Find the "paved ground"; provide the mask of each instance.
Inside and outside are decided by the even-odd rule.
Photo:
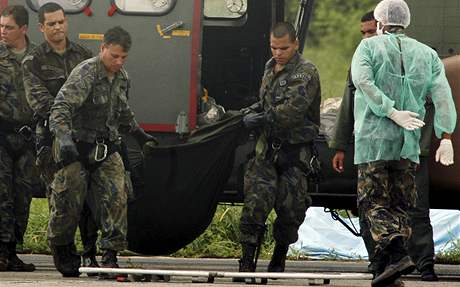
[[[168,283],[160,282],[143,283],[137,282],[121,283],[114,281],[100,280],[83,275],[79,278],[64,278],[55,270],[50,256],[42,255],[21,255],[24,261],[35,263],[37,271],[30,273],[22,273],[4,272],[0,273],[0,287],[21,286],[49,286],[53,287],[84,286],[151,286],[156,285],[163,286],[240,286],[245,283],[232,283],[230,278],[216,278],[214,284],[205,283],[207,278],[177,277],[172,277]],[[129,267],[159,269],[192,270],[223,271],[231,272],[237,270],[237,260],[233,259],[183,259],[160,257],[125,257],[120,260],[123,267]],[[366,262],[320,261],[292,261],[287,264],[287,272],[330,273],[334,272],[351,273],[360,273],[366,271]],[[460,266],[448,265],[437,265],[436,269],[441,276],[442,282],[429,283],[418,281],[418,275],[414,274],[405,278],[405,286],[412,287],[445,286],[460,287]],[[306,279],[292,280],[282,279],[284,280],[269,280],[268,284],[272,286],[304,286],[313,285],[318,286],[353,287],[370,286],[370,280],[331,280],[329,284],[323,284],[324,280],[310,280]],[[265,270],[267,262],[262,260],[259,265],[261,273]],[[192,283],[192,281],[201,281],[201,283]]]

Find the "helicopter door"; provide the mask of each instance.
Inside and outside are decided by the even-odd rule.
[[[173,0],[113,0],[112,5],[116,7],[118,13],[112,17],[114,24],[120,21],[133,33],[133,46],[127,69],[132,78],[132,95],[130,102],[138,120],[146,130],[185,133],[195,128],[196,124],[197,104],[197,99],[200,94],[199,88],[200,78],[199,74],[200,66],[199,56],[200,52],[201,30],[202,0],[177,1]]]
[[[157,131],[185,133],[195,128],[196,124],[197,104],[197,98],[200,94],[199,88],[200,78],[199,74],[200,66],[199,56],[200,55],[202,0],[177,1],[173,0],[112,0],[112,6],[118,11],[111,17],[113,25],[121,24],[131,31],[133,38],[133,45],[127,65],[127,70],[132,79],[132,90],[130,102],[138,120],[147,131]]]

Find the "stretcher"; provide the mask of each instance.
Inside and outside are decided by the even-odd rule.
[[[269,279],[287,279],[322,280],[326,284],[332,280],[372,280],[372,275],[368,273],[319,273],[295,272],[297,273],[285,272],[250,272],[244,273],[238,272],[216,271],[184,270],[172,270],[150,269],[118,268],[102,268],[82,267],[78,269],[82,273],[92,274],[96,273],[115,274],[123,274],[122,278],[130,278],[134,281],[162,281],[169,282],[172,277],[191,277],[193,282],[214,283],[215,278],[232,278],[230,279],[240,278],[243,282],[255,284],[255,283],[266,284]]]

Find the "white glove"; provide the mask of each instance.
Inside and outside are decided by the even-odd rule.
[[[446,166],[450,165],[454,163],[454,152],[452,142],[450,139],[442,139],[438,148],[435,156],[436,162],[442,162],[440,163]]]
[[[424,126],[425,124],[423,121],[418,119],[419,114],[409,111],[399,111],[393,108],[392,112],[390,113],[389,118],[395,122],[397,124],[405,129],[410,131],[415,130]]]

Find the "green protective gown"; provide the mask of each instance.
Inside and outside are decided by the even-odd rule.
[[[425,102],[428,96],[431,96],[435,109],[434,127],[436,136],[440,138],[443,132],[452,133],[456,124],[456,112],[450,87],[447,80],[442,62],[435,51],[431,48],[401,33],[395,34],[386,34],[362,40],[355,52],[352,62],[352,76],[353,82],[357,89],[355,94],[354,109],[355,125],[355,165],[380,160],[393,160],[408,159],[414,162],[419,163],[420,145],[420,129],[413,131],[405,130],[394,122],[388,117],[393,109],[411,111],[419,114],[419,119],[423,120],[425,116]]]

